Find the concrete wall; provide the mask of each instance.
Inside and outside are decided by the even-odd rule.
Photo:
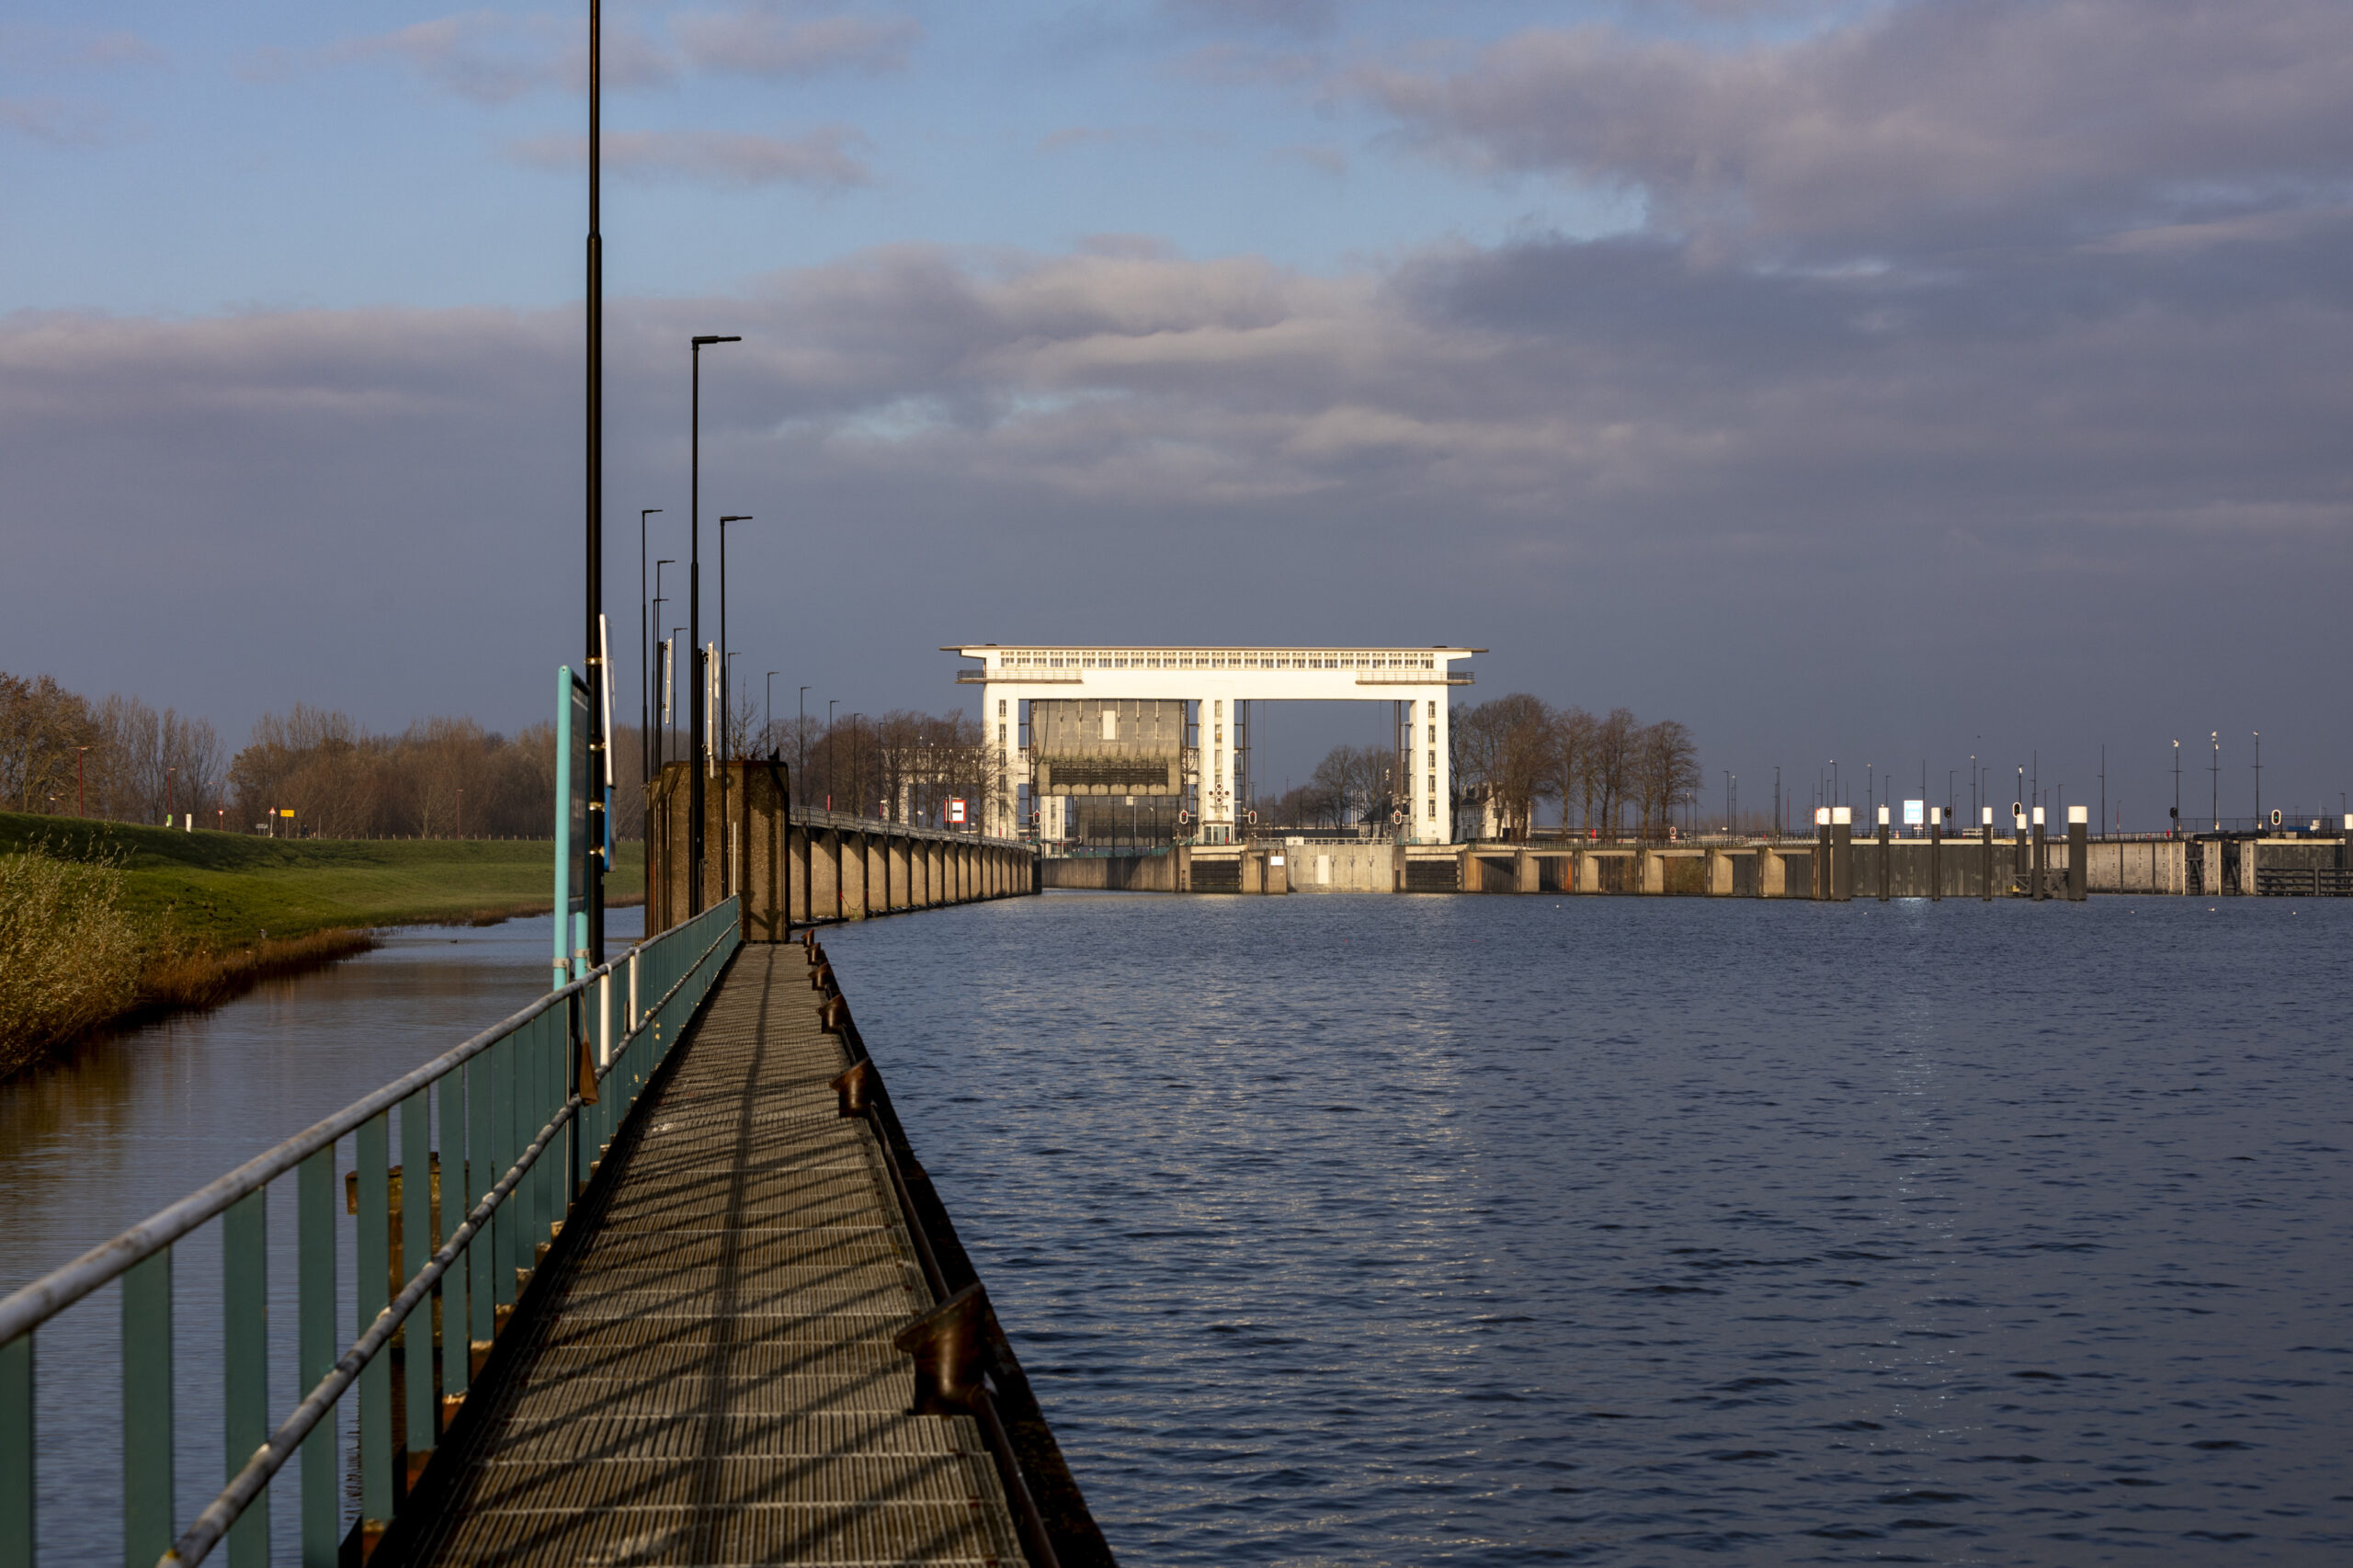
[[[1050,889],[1171,892],[1177,891],[1178,857],[1173,853],[1149,856],[1091,856],[1045,858],[1040,864],[1042,885]]]
[[[1394,891],[1397,879],[1395,846],[1388,842],[1321,842],[1288,841],[1276,852],[1282,856],[1290,891],[1303,893],[1388,893]]]

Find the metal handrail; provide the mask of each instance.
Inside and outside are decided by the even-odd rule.
[[[463,1132],[449,1127],[447,1119],[454,1103],[447,1078],[494,1047],[517,1039],[559,1006],[568,1010],[563,1061],[583,1042],[584,1014],[593,1007],[604,1061],[591,1072],[591,1081],[601,1086],[628,1070],[641,1087],[681,1029],[672,1028],[669,1042],[659,1040],[668,1010],[699,979],[708,994],[710,958],[740,937],[740,913],[733,898],[641,943],[630,952],[588,971],[456,1047],[289,1139],[77,1258],[0,1300],[0,1488],[1,1513],[19,1516],[0,1520],[0,1568],[30,1562],[33,1546],[31,1408],[32,1335],[40,1324],[108,1283],[163,1255],[162,1267],[169,1268],[169,1248],[203,1223],[235,1210],[249,1199],[256,1202],[273,1180],[298,1170],[303,1173],[308,1205],[311,1165],[323,1156],[330,1162],[323,1179],[331,1182],[335,1146],[343,1136],[358,1133],[362,1170],[369,1167],[367,1128],[382,1127],[393,1107],[402,1106],[404,1142],[416,1159],[455,1154],[462,1170],[489,1144],[494,1153],[499,1119],[528,1108],[532,1092],[519,1074],[499,1088],[478,1084],[471,1073],[458,1089],[466,1107]],[[576,1072],[567,1068],[561,1078],[539,1080],[540,1088],[557,1087],[565,1097],[467,1217],[390,1301],[380,1307],[373,1320],[193,1522],[157,1560],[160,1564],[187,1564],[200,1561],[267,1488],[269,1481],[392,1339],[418,1303],[428,1299],[453,1266],[481,1238],[489,1221],[531,1174],[545,1151],[574,1128],[575,1143],[597,1133],[616,1134],[620,1125],[605,1094],[584,1098]],[[640,965],[649,957],[655,957],[657,978],[674,938],[691,941],[699,925],[712,930],[711,937],[677,965],[676,977],[657,999],[641,1004],[635,994]],[[427,1090],[441,1085],[443,1111],[441,1148],[434,1151],[421,1119],[413,1131],[409,1118],[424,1115]],[[410,1207],[428,1190],[429,1169],[411,1172],[414,1187],[404,1183],[399,1210],[406,1225],[424,1216]],[[559,1204],[541,1182],[531,1189],[558,1214],[567,1212],[578,1197],[574,1184],[567,1184]],[[486,1330],[494,1339],[507,1308],[476,1302],[477,1311],[491,1317]],[[461,1293],[458,1317],[442,1324],[442,1336],[467,1335]],[[369,1268],[370,1236],[363,1215],[359,1259],[363,1279]],[[625,1011],[615,1017],[614,982],[626,980]],[[639,1047],[650,1032],[658,1042],[652,1062],[641,1061]],[[133,1474],[128,1412],[124,1437],[127,1485]],[[381,1131],[373,1168],[379,1184],[386,1175]],[[551,1045],[541,1039],[540,1067],[551,1066]],[[130,1353],[130,1295],[126,1294],[126,1358]],[[583,1118],[582,1111],[607,1099],[597,1118]],[[364,1437],[368,1411],[362,1406],[362,1450],[374,1441]],[[304,1244],[305,1296],[309,1293],[307,1240]],[[508,1244],[504,1228],[495,1247],[503,1255]],[[305,1498],[307,1551],[311,1498]],[[486,1087],[496,1100],[476,1103]],[[625,1114],[634,1114],[637,1098],[632,1093]],[[436,1358],[428,1346],[424,1365],[429,1369]],[[473,1289],[480,1293],[482,1275],[476,1275]],[[472,1154],[465,1150],[468,1137],[474,1139]],[[165,1495],[160,1505],[167,1513],[171,1504]],[[261,1420],[264,1412],[256,1407],[252,1418]],[[412,1434],[415,1430],[414,1393],[412,1390]],[[411,1361],[412,1381],[420,1369]],[[168,1292],[164,1322],[168,1324]],[[489,1266],[494,1277],[497,1259]],[[531,1217],[527,1204],[524,1223]],[[164,1408],[168,1415],[168,1390]]]

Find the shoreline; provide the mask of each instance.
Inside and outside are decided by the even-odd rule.
[[[289,937],[261,939],[239,948],[175,954],[153,959],[142,971],[134,999],[119,1010],[72,1034],[0,1063],[0,1085],[17,1074],[67,1055],[100,1039],[130,1031],[176,1015],[211,1010],[250,993],[267,981],[315,972],[377,949],[382,933],[405,927],[458,926],[479,928],[551,914],[552,902],[545,900],[449,911],[419,918],[397,918],[369,926],[324,927]],[[642,893],[608,900],[607,908],[635,908],[645,903]]]

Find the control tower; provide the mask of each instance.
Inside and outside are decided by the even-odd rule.
[[[1138,838],[1188,836],[1205,844],[1245,836],[1249,790],[1247,722],[1251,703],[1286,700],[1381,701],[1392,705],[1399,778],[1405,781],[1395,827],[1409,843],[1450,843],[1447,736],[1449,691],[1473,679],[1450,665],[1485,650],[1470,647],[1146,647],[968,644],[943,648],[972,661],[956,678],[983,688],[982,718],[997,748],[1002,790],[983,806],[984,831],[1005,836],[1032,824],[1064,827],[1048,836],[1086,836],[1086,823],[1124,819]]]

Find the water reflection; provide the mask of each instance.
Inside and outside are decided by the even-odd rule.
[[[215,1010],[167,1018],[101,1040],[0,1085],[0,1293],[44,1273],[527,1005],[548,988],[549,923],[538,918],[486,927],[414,927],[390,932],[379,949],[308,975],[274,980]],[[111,1286],[53,1320],[38,1334],[41,1562],[79,1563],[119,1557],[119,1296]],[[187,1520],[225,1479],[218,1369],[221,1283],[216,1221],[174,1250],[178,1517]],[[295,1319],[291,1182],[278,1183],[268,1205],[274,1415],[281,1416],[295,1399],[289,1350]],[[299,1462],[278,1478],[272,1533],[282,1554],[293,1548]],[[612,939],[626,942],[642,931],[641,909],[610,911]],[[351,1328],[349,1238],[338,1276]]]

